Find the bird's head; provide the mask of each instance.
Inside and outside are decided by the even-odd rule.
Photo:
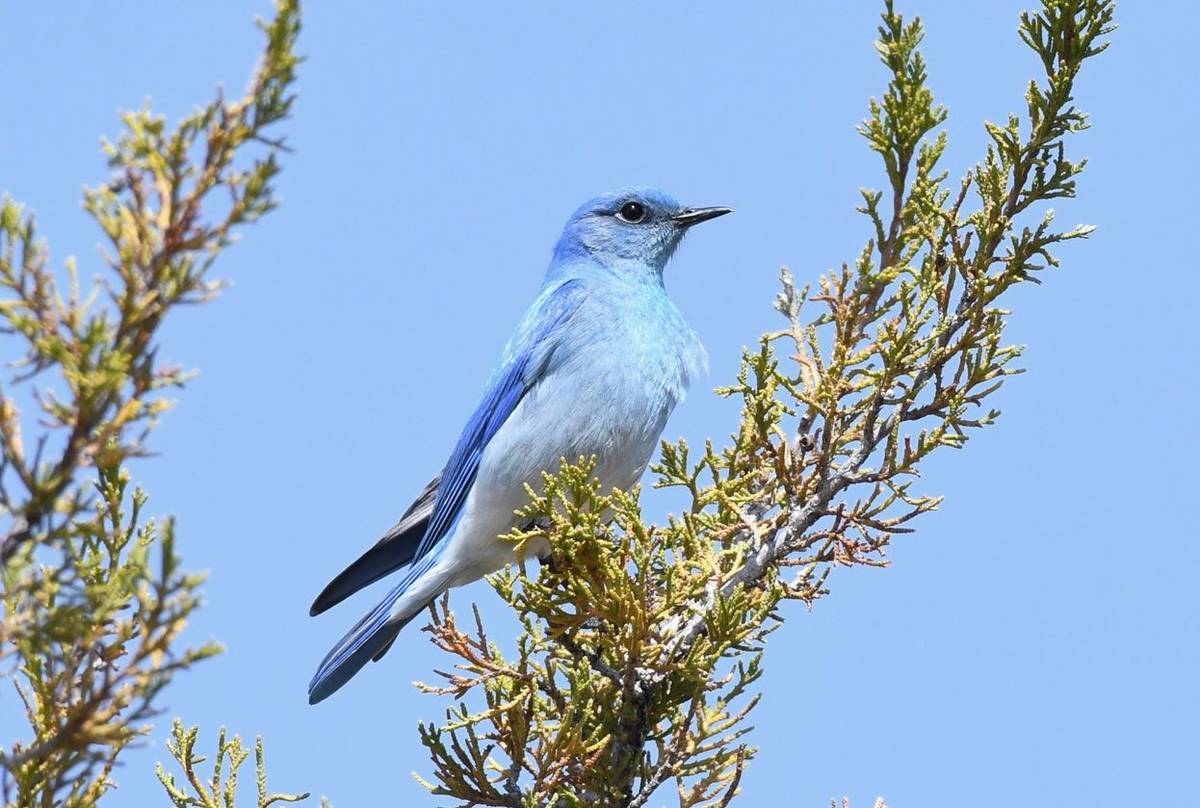
[[[686,231],[693,225],[732,212],[726,207],[687,208],[663,191],[652,188],[628,188],[596,197],[578,208],[568,221],[554,251],[555,264],[562,264],[583,260],[593,261],[618,274],[661,274]]]

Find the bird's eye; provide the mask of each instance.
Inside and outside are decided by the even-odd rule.
[[[618,217],[623,220],[630,223],[639,223],[643,221],[647,214],[645,206],[638,202],[634,201],[630,201],[623,204],[618,213]]]

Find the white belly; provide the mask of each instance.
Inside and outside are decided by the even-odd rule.
[[[525,485],[540,489],[543,472],[557,472],[562,459],[575,463],[582,457],[596,457],[595,475],[604,489],[629,489],[639,481],[653,454],[671,412],[704,359],[703,348],[667,299],[641,294],[623,301],[588,300],[597,307],[588,316],[604,319],[605,328],[592,328],[592,341],[571,341],[555,351],[552,368],[528,391],[485,448],[475,480],[458,523],[429,579],[440,579],[444,586],[456,586],[473,581],[513,560],[512,544],[496,540],[515,526],[514,511],[529,503]]]
[[[543,471],[556,472],[563,457],[572,463],[583,457],[596,457],[595,475],[605,491],[615,488],[628,489],[638,482],[652,455],[675,402],[658,380],[630,379],[628,373],[593,366],[582,372],[553,373],[525,396],[487,446],[457,529],[439,565],[450,577],[449,585],[456,586],[476,579],[514,560],[511,543],[496,540],[515,526],[514,511],[527,504],[526,483],[540,489]]]

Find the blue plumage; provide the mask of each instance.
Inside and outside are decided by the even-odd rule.
[[[561,457],[597,456],[597,475],[606,486],[628,488],[642,475],[669,415],[706,359],[702,347],[666,294],[661,275],[684,233],[693,224],[730,212],[727,208],[685,208],[656,189],[628,189],[592,199],[571,216],[555,248],[540,294],[517,327],[483,396],[445,467],[394,529],[332,581],[314,602],[311,613],[316,614],[406,563],[404,577],[326,656],[309,686],[309,703],[317,703],[338,689],[370,660],[382,657],[402,628],[442,591],[477,579],[512,560],[511,547],[496,538],[513,527],[513,511],[525,503],[524,484],[538,484],[542,470],[553,470]]]
[[[482,402],[469,421],[445,469],[428,528],[415,553],[415,558],[420,559],[434,544],[445,536],[451,523],[457,518],[476,473],[484,448],[509,416],[525,392],[535,384],[543,369],[540,365],[548,358],[544,347],[553,344],[553,332],[569,320],[587,295],[585,284],[575,280],[569,280],[550,289],[549,294],[532,313],[532,320],[518,347],[496,373]]]

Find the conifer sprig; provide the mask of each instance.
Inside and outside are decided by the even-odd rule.
[[[1036,52],[1045,75],[1026,91],[1026,116],[987,126],[991,142],[981,162],[953,187],[939,163],[946,146],[945,114],[928,87],[920,20],[906,22],[887,0],[876,46],[890,79],[881,100],[871,102],[859,131],[882,160],[888,191],[861,191],[870,236],[855,260],[799,289],[786,269],[776,307],[787,323],[744,354],[736,383],[717,392],[742,399],[742,419],[728,446],[694,452],[684,442],[664,443],[655,485],[686,490],[691,506],[662,526],[644,523],[636,492],[602,491],[592,477],[593,459],[573,457],[534,491],[520,521],[538,527],[508,536],[520,548],[535,539],[548,541],[554,554],[547,566],[504,570],[489,580],[522,624],[515,652],[506,656],[488,637],[477,614],[473,630],[461,629],[443,600],[429,628],[437,645],[456,659],[457,669],[426,690],[456,698],[445,723],[421,725],[421,737],[435,764],[431,791],[476,806],[645,806],[661,787],[673,783],[680,806],[724,805],[734,798],[753,749],[747,736],[767,634],[782,620],[781,600],[811,603],[827,593],[830,573],[839,566],[886,566],[885,547],[940,501],[912,488],[926,457],[942,448],[962,448],[973,430],[992,424],[999,415],[987,402],[1015,368],[1021,349],[1003,343],[1003,294],[1056,262],[1051,247],[1090,234],[1091,227],[1056,230],[1049,210],[1032,226],[1022,220],[1040,203],[1072,195],[1084,161],[1067,158],[1065,136],[1086,126],[1086,117],[1072,105],[1073,84],[1084,61],[1103,51],[1114,24],[1111,0],[1045,0],[1039,13],[1021,15],[1020,38]]]
[[[273,131],[292,109],[296,66],[294,47],[300,24],[298,0],[278,0],[273,18],[261,25],[266,40],[261,60],[245,93],[232,101],[220,95],[172,128],[148,107],[123,115],[124,132],[103,147],[114,174],[109,182],[84,193],[84,207],[105,234],[104,272],[88,289],[71,259],[66,262],[65,282],[50,268],[31,216],[9,198],[0,203],[0,328],[21,353],[14,376],[0,388],[0,511],[8,520],[0,542],[0,675],[11,681],[23,704],[28,726],[0,746],[0,800],[11,806],[92,806],[113,787],[112,774],[121,752],[148,730],[163,688],[175,674],[220,651],[214,642],[186,648],[179,635],[198,605],[201,577],[182,570],[173,521],[146,518],[146,493],[132,485],[128,462],[147,453],[146,437],[171,404],[164,393],[182,387],[189,374],[160,360],[158,340],[163,322],[179,306],[210,301],[221,286],[211,275],[212,264],[240,231],[277,205],[273,183],[285,144]]]

